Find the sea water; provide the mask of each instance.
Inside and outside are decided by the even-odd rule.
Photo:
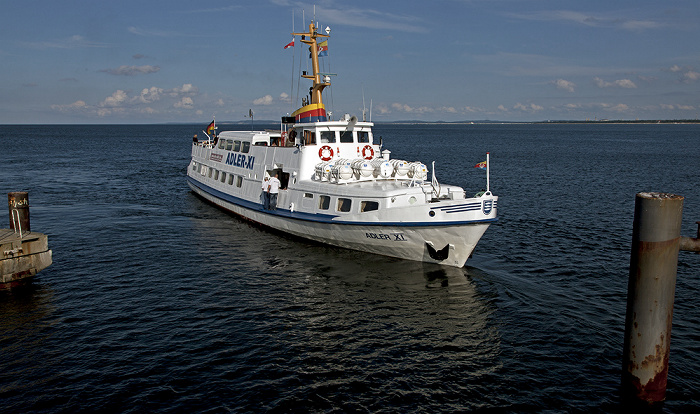
[[[629,261],[635,194],[646,190],[684,195],[683,236],[695,237],[700,216],[700,125],[588,124],[377,124],[374,131],[394,158],[426,163],[440,182],[461,185],[471,194],[486,189],[486,172],[472,167],[490,154],[490,190],[499,197],[499,221],[488,229],[464,269],[446,268],[323,246],[264,230],[206,204],[189,190],[185,177],[193,136],[205,125],[0,126],[0,191],[29,191],[32,230],[48,234],[54,263],[23,287],[0,291],[0,412],[418,412],[627,412],[619,393]],[[689,412],[700,406],[700,255],[681,251],[679,260],[665,413]]]

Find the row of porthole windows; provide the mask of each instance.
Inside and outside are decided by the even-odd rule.
[[[338,197],[335,204],[335,211],[342,212],[350,212],[352,208],[352,199],[340,197]],[[376,201],[361,200],[360,203],[360,212],[367,212],[374,211],[379,209],[379,203]],[[327,195],[320,195],[318,198],[318,202],[317,206],[319,210],[330,210],[331,204],[331,197]],[[305,193],[304,197],[308,199],[314,199],[314,193]]]
[[[193,162],[192,166],[192,170],[200,173],[214,179],[215,181],[219,181],[226,184],[227,180],[229,185],[234,185],[239,188],[242,187],[243,180],[243,176],[237,176],[233,174],[207,167],[203,165],[199,164]]]

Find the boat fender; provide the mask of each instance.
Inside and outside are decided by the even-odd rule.
[[[363,147],[362,154],[363,158],[368,160],[372,160],[374,157],[374,150],[370,145],[366,145]]]
[[[332,159],[334,154],[333,150],[330,146],[326,145],[323,145],[319,150],[319,158],[324,161],[328,161]]]

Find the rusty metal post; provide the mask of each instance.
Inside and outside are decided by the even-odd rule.
[[[28,192],[10,192],[8,195],[8,204],[10,228],[11,229],[21,233],[30,232],[30,218],[29,213]]]
[[[636,196],[629,278],[622,370],[622,392],[624,396],[651,404],[665,400],[670,349],[670,342],[683,202],[684,198],[677,195],[658,193],[638,193]]]

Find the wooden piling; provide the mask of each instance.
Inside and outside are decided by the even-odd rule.
[[[677,195],[658,193],[638,193],[636,196],[629,278],[623,357],[622,378],[622,391],[624,396],[651,404],[662,402],[665,398],[668,370],[672,321],[683,202],[684,198]]]

